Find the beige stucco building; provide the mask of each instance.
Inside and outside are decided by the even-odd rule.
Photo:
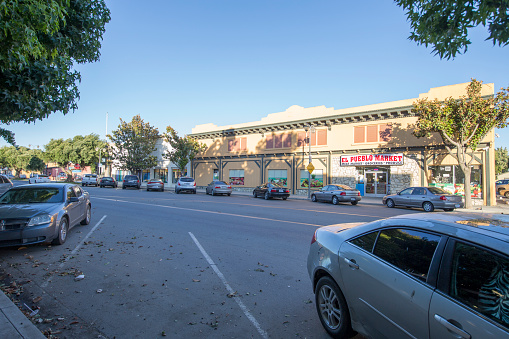
[[[444,100],[448,97],[458,98],[465,95],[468,83],[433,88],[415,98],[372,105],[341,109],[328,108],[324,106],[307,108],[292,106],[283,112],[270,114],[258,121],[226,126],[217,126],[213,124],[205,124],[194,127],[190,136],[206,144],[208,149],[193,160],[191,171],[199,186],[206,186],[213,178],[231,182],[235,190],[251,191],[255,186],[271,181],[281,182],[289,188],[293,194],[308,194],[308,185],[310,180],[312,190],[334,183],[346,184],[359,189],[363,195],[380,196],[398,191],[412,185],[437,185],[457,194],[462,194],[464,179],[455,160],[448,155],[439,138],[416,138],[412,133],[417,117],[412,111],[412,103],[419,98],[424,98]],[[495,191],[491,184],[494,180],[494,131],[491,131],[481,143],[474,157],[471,181],[473,185],[472,195],[478,203],[495,204]],[[494,84],[483,84],[482,96],[494,95]],[[309,149],[314,169],[311,176],[306,168],[309,162]]]

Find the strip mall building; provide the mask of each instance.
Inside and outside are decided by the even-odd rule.
[[[419,186],[436,185],[457,194],[464,194],[463,190],[465,179],[456,161],[448,154],[439,137],[417,138],[411,133],[418,117],[412,111],[412,104],[419,98],[425,98],[443,100],[449,97],[458,98],[466,94],[467,83],[431,89],[417,98],[338,110],[322,106],[307,108],[292,106],[284,112],[270,114],[259,121],[220,127],[213,124],[197,125],[190,136],[207,145],[208,149],[193,160],[191,171],[198,185],[204,187],[214,179],[230,182],[235,190],[248,191],[265,182],[280,182],[290,189],[292,194],[307,194],[309,183],[313,191],[330,184],[345,184],[359,189],[363,195],[379,197],[397,192],[409,186]],[[474,155],[471,179],[472,193],[478,204],[493,205],[495,201],[494,178],[494,131],[491,131],[481,143]],[[483,84],[482,96],[494,96],[494,84]],[[310,175],[308,169],[310,153],[314,169]]]

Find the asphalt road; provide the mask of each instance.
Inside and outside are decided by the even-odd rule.
[[[89,187],[92,203],[92,222],[86,226],[79,225],[70,230],[67,242],[61,246],[42,245],[17,248],[0,248],[0,279],[19,291],[19,302],[39,311],[35,317],[41,331],[61,337],[97,338],[158,338],[164,336],[175,338],[203,337],[226,338],[328,338],[316,315],[314,299],[306,266],[307,255],[311,238],[316,228],[339,223],[366,222],[404,213],[423,213],[412,209],[389,209],[381,205],[359,203],[356,207],[349,204],[334,205],[294,199],[268,201],[244,195],[216,196],[185,194],[177,195],[172,192],[148,192],[140,190]],[[85,278],[77,281],[75,277],[82,274]]]

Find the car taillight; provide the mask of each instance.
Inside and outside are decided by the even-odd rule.
[[[313,234],[312,238],[311,243],[312,244],[316,242],[316,232],[317,232],[316,230]]]
[[[361,193],[359,191],[357,195],[360,196],[361,196]]]
[[[444,196],[441,196],[440,199],[441,200],[445,201],[446,200],[448,199]]]
[[[182,183],[178,182],[178,186],[182,185],[180,184]]]
[[[287,189],[286,188],[285,193],[289,193],[289,190]]]
[[[340,194],[341,196],[345,196],[346,194],[346,192],[341,192]]]
[[[272,192],[274,193],[278,191],[275,189],[271,189],[271,193]]]
[[[231,186],[227,186],[228,189],[231,189]]]
[[[220,189],[222,187],[218,186],[215,186],[216,189]]]
[[[196,182],[194,182],[193,186],[196,186]]]

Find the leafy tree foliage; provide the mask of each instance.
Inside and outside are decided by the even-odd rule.
[[[492,40],[494,45],[504,46],[509,43],[509,2],[505,0],[460,0],[456,1],[448,0],[395,0],[396,4],[404,9],[411,24],[412,31],[409,39],[426,46],[433,45],[433,52],[441,58],[451,59],[455,57],[457,53],[461,54],[467,51],[468,45],[472,43],[468,38],[468,29],[479,25],[488,26],[489,35],[487,40]]]
[[[197,141],[192,138],[188,136],[180,137],[177,133],[171,126],[167,126],[165,135],[163,133],[164,140],[168,142],[172,147],[169,151],[164,153],[163,157],[169,160],[176,165],[180,172],[184,174],[187,164],[193,160],[195,156],[206,149],[206,145]]]
[[[495,127],[502,128],[506,126],[509,118],[509,87],[501,90],[493,97],[485,99],[481,97],[482,82],[472,79],[467,88],[467,95],[458,99],[448,98],[443,102],[436,100],[420,99],[414,102],[412,111],[418,113],[418,120],[413,134],[418,137],[429,137],[433,133],[439,133],[449,154],[457,160],[465,178],[465,204],[468,209],[472,206],[470,191],[471,165],[474,159],[473,154],[481,140]]]
[[[0,160],[2,167],[7,167],[13,170],[19,176],[23,170],[27,171],[36,172],[42,172],[46,167],[45,163],[43,159],[43,152],[40,150],[32,150],[25,147],[20,147],[11,146],[0,148]]]
[[[160,138],[158,129],[145,122],[141,119],[140,115],[135,115],[131,122],[126,122],[121,119],[117,130],[114,130],[108,137],[113,144],[110,148],[109,153],[113,161],[120,169],[127,170],[134,174],[138,174],[141,170],[157,166],[157,157],[151,154],[156,150],[156,141]]]
[[[100,140],[98,135],[94,134],[84,136],[78,135],[71,139],[51,139],[47,145],[45,145],[45,156],[47,161],[54,162],[64,169],[69,177],[72,176],[72,171],[68,169],[68,164],[78,164],[82,168],[90,165],[93,173],[96,169],[96,165],[99,161],[99,153],[104,151],[107,146],[106,142]]]
[[[103,0],[0,0],[0,123],[25,122],[29,123],[44,119],[54,112],[60,111],[64,114],[77,108],[77,102],[79,95],[77,84],[80,80],[80,74],[73,69],[73,64],[99,61],[102,36],[105,31],[105,25],[110,19],[110,13]],[[0,137],[14,145],[14,133],[0,127]]]
[[[496,175],[503,173],[508,171],[509,165],[509,155],[507,149],[508,148],[504,148],[500,147],[495,149],[495,169]]]

